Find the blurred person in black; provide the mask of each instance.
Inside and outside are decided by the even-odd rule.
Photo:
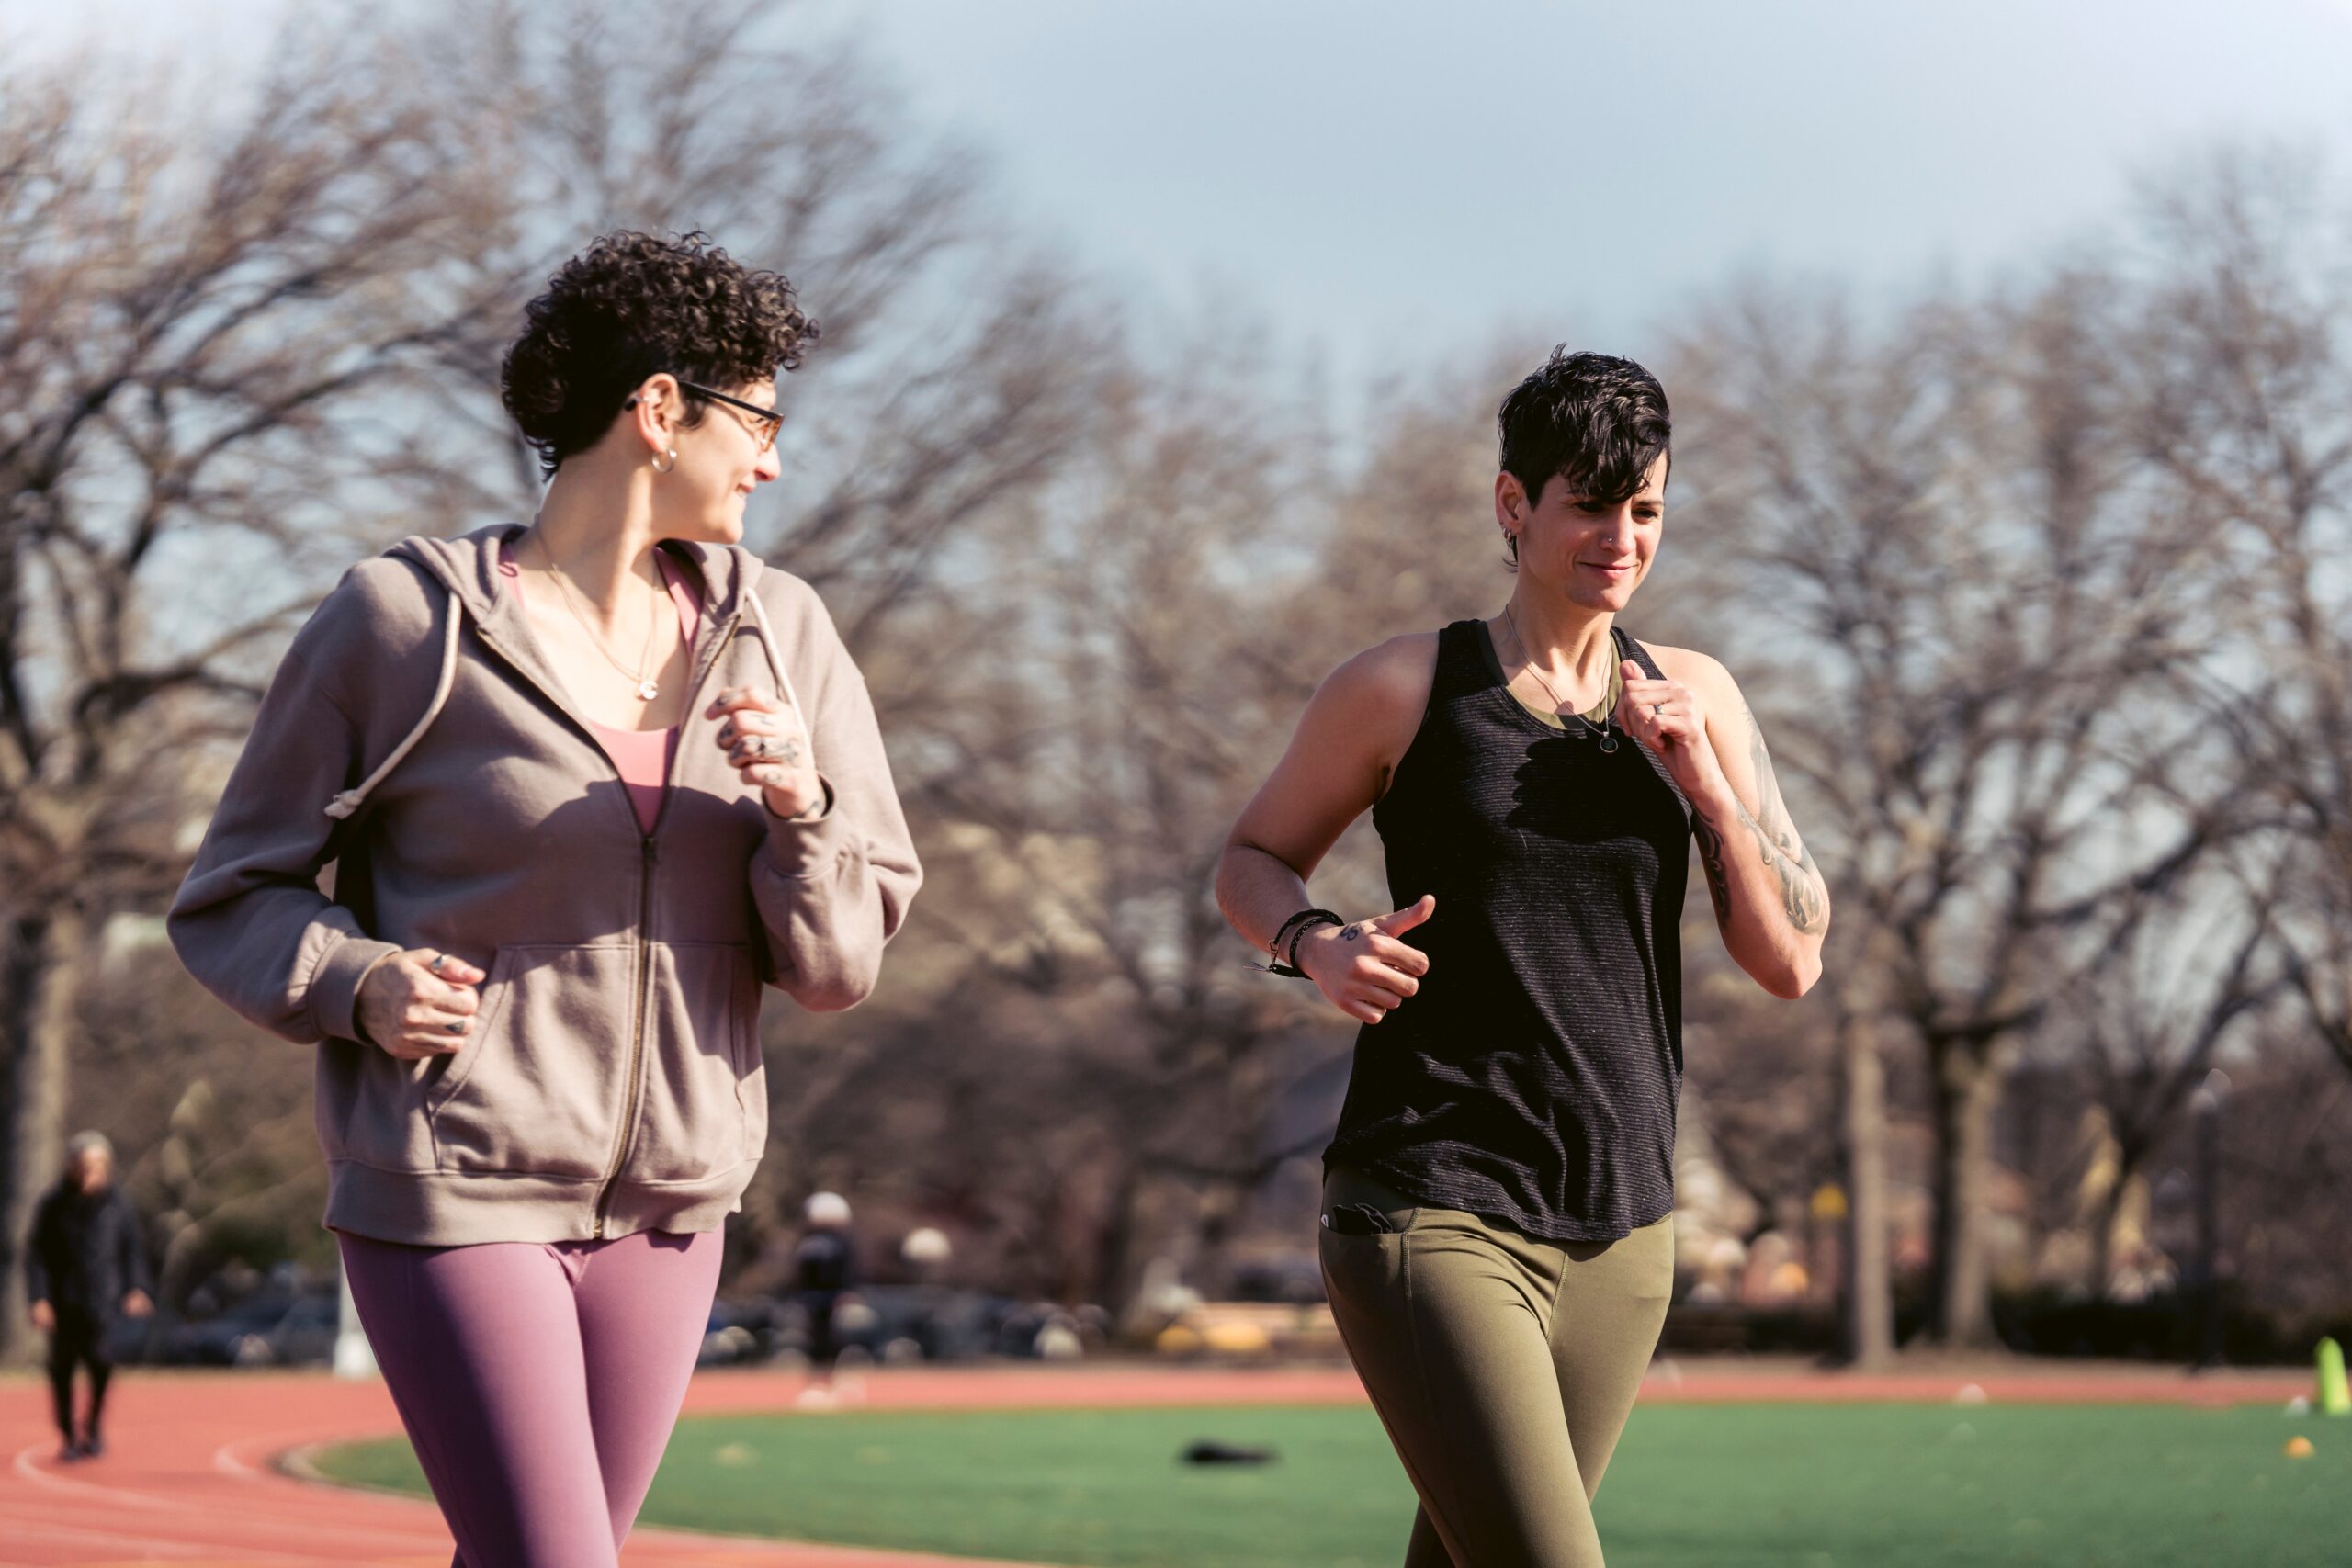
[[[848,1229],[852,1213],[847,1201],[839,1193],[820,1190],[808,1199],[803,1213],[808,1228],[794,1252],[794,1291],[808,1316],[812,1383],[802,1394],[803,1404],[831,1404],[835,1371],[841,1347],[834,1332],[834,1312],[855,1283],[854,1247]]]
[[[33,1324],[50,1335],[49,1370],[55,1421],[63,1438],[62,1460],[95,1457],[103,1451],[100,1418],[113,1367],[107,1341],[119,1317],[143,1318],[152,1312],[149,1278],[138,1215],[114,1183],[114,1153],[108,1139],[97,1132],[83,1132],[69,1142],[64,1172],[37,1205],[26,1257],[28,1293]],[[87,1369],[90,1389],[88,1416],[78,1430],[73,1417],[73,1382],[76,1364]]]

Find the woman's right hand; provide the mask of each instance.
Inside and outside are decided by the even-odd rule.
[[[1425,895],[1409,907],[1372,919],[1337,928],[1324,923],[1308,930],[1296,942],[1296,964],[1337,1008],[1360,1021],[1376,1024],[1407,998],[1418,992],[1418,978],[1429,972],[1428,955],[1397,939],[1404,933],[1427,920],[1434,911],[1434,896]]]
[[[358,1022],[366,1038],[397,1058],[413,1060],[456,1053],[462,1045],[480,1005],[479,985],[487,978],[486,972],[452,954],[427,948],[400,952],[378,963],[362,979],[357,998]]]

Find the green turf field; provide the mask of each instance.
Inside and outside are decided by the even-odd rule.
[[[2352,1562],[2352,1419],[2290,1418],[2267,1406],[2207,1412],[2162,1406],[1660,1405],[1636,1410],[1597,1508],[1612,1568],[1714,1568],[1732,1563],[1848,1568],[2112,1564],[2131,1568],[2249,1563],[2282,1568]],[[1091,1412],[876,1413],[694,1418],[681,1423],[642,1517],[643,1523],[1111,1568],[1386,1568],[1400,1562],[1413,1503],[1407,1483],[1375,1420],[1365,1408],[1226,1407]],[[404,1441],[343,1448],[318,1458],[327,1473],[356,1483],[424,1489]],[[1202,1437],[1273,1447],[1279,1461],[1261,1468],[1185,1467],[1175,1455]],[[2317,1445],[2314,1457],[2290,1461],[2280,1450],[2298,1432]]]

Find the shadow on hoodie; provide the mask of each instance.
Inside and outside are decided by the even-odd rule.
[[[522,527],[499,524],[451,540],[408,539],[348,570],[288,647],[166,925],[188,971],[243,1016],[296,1043],[319,1043],[315,1114],[331,1170],[328,1226],[413,1245],[570,1239],[714,1228],[735,1207],[764,1145],[767,1105],[757,1021],[764,981],[817,1011],[850,1007],[866,995],[922,878],[864,682],[813,589],[740,548],[664,544],[701,586],[703,620],[668,792],[652,832],[643,832],[615,768],[535,642],[516,596],[497,590],[497,546]],[[487,971],[473,1032],[455,1054],[407,1062],[356,1039],[356,986],[378,958],[413,947],[453,953]],[[765,689],[800,708],[828,803],[806,823],[776,818],[727,761],[703,710],[729,684]],[[333,863],[334,895],[321,892],[321,870]]]

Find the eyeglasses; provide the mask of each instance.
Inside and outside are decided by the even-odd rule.
[[[784,418],[775,409],[750,402],[697,384],[679,379],[678,384],[682,390],[744,411],[755,416],[752,429],[758,442],[758,448],[762,453],[773,449]]]

